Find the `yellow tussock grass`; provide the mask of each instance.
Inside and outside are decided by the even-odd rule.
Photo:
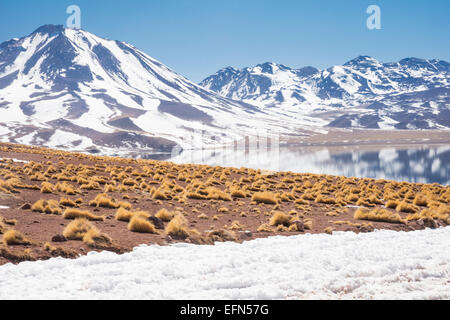
[[[128,230],[135,232],[142,233],[157,233],[157,231],[154,225],[144,217],[141,215],[134,215],[131,219],[128,225]]]
[[[81,210],[73,208],[69,208],[65,210],[63,214],[63,218],[68,219],[74,219],[83,218],[87,219],[91,221],[104,221],[104,216],[97,216],[86,210]]]
[[[275,231],[266,223],[265,223],[261,225],[257,228],[257,232],[267,232],[271,233]]]
[[[62,212],[61,208],[59,208],[59,202],[56,200],[45,200],[41,199],[34,203],[31,208],[32,211],[37,212],[43,213],[50,214],[60,215]]]
[[[29,245],[33,243],[21,233],[13,229],[6,231],[3,235],[3,242],[8,245]]]
[[[292,218],[291,216],[280,211],[275,211],[272,216],[269,222],[270,225],[273,226],[283,225],[287,227],[290,225],[290,222]]]
[[[227,193],[219,189],[212,187],[208,187],[206,190],[208,194],[207,195],[207,199],[220,200],[226,201],[230,201],[232,200],[231,196]]]
[[[59,204],[67,207],[75,207],[77,206],[76,202],[73,201],[73,200],[65,198],[61,198],[59,202]]]
[[[205,219],[205,220],[209,219],[209,216],[203,213],[203,214],[198,215],[197,218],[201,219]]]
[[[99,248],[107,246],[111,244],[112,243],[112,239],[106,234],[101,232],[96,228],[92,228],[86,232],[83,237],[82,240],[84,243],[92,247]]]
[[[223,229],[218,229],[220,230],[213,230],[207,233],[207,237],[211,239],[214,242],[237,241],[237,238],[234,232],[232,231],[227,230]]]
[[[41,190],[40,188],[41,193],[53,193],[54,189],[54,185],[48,182],[43,182],[41,185]]]
[[[355,212],[354,217],[354,219],[359,220],[365,220],[382,222],[397,223],[403,223],[405,222],[398,213],[395,213],[385,209],[377,208],[371,211],[370,211],[366,209],[360,208]]]
[[[400,201],[394,200],[388,200],[386,204],[386,207],[389,208],[394,209],[398,206],[399,202]]]
[[[181,215],[177,215],[170,221],[166,227],[165,232],[169,235],[175,238],[186,239],[189,235],[189,230],[187,227],[187,221],[185,217]]]
[[[396,210],[398,212],[413,213],[417,212],[417,210],[415,206],[404,201],[402,201],[397,205]]]
[[[242,230],[245,226],[238,221],[233,221],[230,228],[232,230]]]
[[[162,208],[157,212],[155,216],[160,219],[167,222],[171,221],[174,217],[175,215],[175,213],[168,210],[164,208]]]
[[[304,229],[307,230],[312,230],[313,226],[313,221],[310,219],[305,219],[304,222]]]
[[[413,201],[413,204],[417,206],[424,206],[424,207],[428,205],[428,200],[425,196],[421,195],[416,195],[416,196]]]
[[[245,198],[247,194],[246,193],[245,191],[237,187],[231,187],[230,189],[230,193],[232,197],[239,198]]]
[[[114,200],[105,194],[98,194],[95,199],[89,202],[90,207],[91,206],[107,208],[118,208],[119,206]]]
[[[78,218],[80,219],[76,219],[67,225],[68,226],[64,229],[63,234],[67,239],[72,240],[82,240],[85,234],[91,229],[95,228],[87,219],[83,218]]]
[[[148,212],[144,211],[134,211],[134,212],[121,207],[121,208],[118,209],[115,216],[115,219],[119,221],[129,222],[133,216],[140,216],[146,219],[150,217],[150,215]]]
[[[257,202],[257,203],[272,204],[276,204],[278,203],[278,199],[277,199],[275,194],[271,192],[267,191],[265,192],[258,192],[254,194],[253,195],[251,200]]]

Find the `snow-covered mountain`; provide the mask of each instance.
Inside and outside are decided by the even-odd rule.
[[[415,58],[409,58],[393,63],[382,63],[368,56],[360,56],[340,66],[335,66],[325,70],[319,70],[313,67],[294,69],[280,64],[270,63],[260,64],[255,67],[238,70],[231,67],[227,67],[208,77],[199,84],[205,88],[212,90],[226,97],[259,106],[265,110],[276,109],[283,113],[298,113],[323,119],[331,126],[348,128],[352,127],[398,129],[437,128],[450,128],[450,63],[440,60],[426,60]]]
[[[277,114],[272,114],[259,108],[242,102],[232,101],[193,83],[131,45],[124,42],[107,40],[82,30],[69,29],[54,25],[44,25],[28,36],[0,43],[0,140],[12,142],[79,150],[95,149],[108,153],[133,150],[146,151],[162,150],[169,151],[176,145],[183,147],[195,147],[202,138],[208,142],[215,141],[224,142],[261,129],[289,132],[294,129],[287,120],[281,123]],[[207,131],[208,135],[197,137],[201,130]]]

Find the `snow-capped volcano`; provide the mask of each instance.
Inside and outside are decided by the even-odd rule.
[[[360,56],[340,66],[335,66],[322,71],[310,66],[296,70],[280,64],[267,63],[239,70],[230,67],[220,70],[200,83],[204,88],[212,90],[226,97],[261,106],[264,110],[276,108],[282,111],[320,117],[327,120],[331,126],[346,127],[391,128],[407,129],[424,128],[450,128],[450,63],[440,60],[426,60],[415,58],[409,58],[393,63],[382,63],[368,56]]]
[[[47,25],[39,28],[28,36],[0,43],[0,140],[82,150],[93,148],[105,150],[169,150],[177,144],[183,147],[193,147],[193,139],[189,138],[195,130],[208,130],[207,140],[213,135],[215,141],[222,141],[253,131],[257,128],[281,130],[278,118],[251,105],[230,100],[189,81],[126,42],[106,40],[83,30],[68,29],[61,26]]]

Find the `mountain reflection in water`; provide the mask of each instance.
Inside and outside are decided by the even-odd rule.
[[[373,148],[352,146],[340,147],[282,147],[278,150],[238,150],[221,148],[212,150],[186,150],[174,157],[165,159],[177,163],[186,163],[205,164],[215,166],[243,167],[267,170],[338,175],[350,177],[363,177],[401,181],[428,183],[438,183],[444,185],[450,185],[450,145],[444,146],[425,146]],[[151,155],[144,158],[153,158]]]

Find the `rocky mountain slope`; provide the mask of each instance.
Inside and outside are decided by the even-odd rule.
[[[44,25],[28,36],[0,43],[0,137],[1,141],[105,153],[170,151],[174,147],[199,147],[202,143],[225,142],[257,130],[274,130],[278,132],[293,132],[293,126],[279,120],[278,115],[245,103],[230,100],[191,82],[131,45],[123,42],[104,39],[82,30],[67,29],[62,26]]]
[[[415,58],[407,58],[394,63],[382,63],[368,56],[360,56],[340,66],[335,66],[325,70],[319,70],[313,67],[294,69],[280,64],[270,63],[261,64],[251,68],[244,68],[240,70],[230,67],[220,70],[200,83],[204,88],[212,90],[226,97],[257,105],[265,109],[278,109],[280,113],[302,114],[326,120],[329,126],[345,128],[419,129],[437,129],[450,128],[450,63],[440,60],[426,60]]]

